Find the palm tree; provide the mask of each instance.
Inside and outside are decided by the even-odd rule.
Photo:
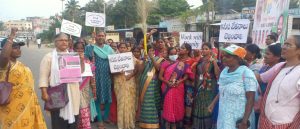
[[[80,6],[78,4],[79,2],[75,0],[70,0],[66,3],[68,4],[65,4],[66,8],[66,13],[71,16],[73,22],[74,22],[75,14],[78,14],[80,11]]]

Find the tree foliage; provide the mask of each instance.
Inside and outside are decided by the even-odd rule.
[[[140,19],[137,14],[136,0],[120,0],[114,5],[109,5],[105,6],[106,18],[106,25],[114,25],[116,29],[131,28],[140,22]],[[89,35],[93,32],[93,27],[89,27],[85,26],[85,12],[93,12],[104,13],[104,0],[90,0],[84,7],[80,7],[78,3],[79,0],[68,0],[65,5],[65,9],[62,13],[62,17],[67,20],[72,21],[81,25],[82,25],[82,35]],[[187,0],[154,0],[158,3],[154,9],[150,13],[147,20],[147,24],[152,25],[156,25],[164,18],[170,18],[179,16],[185,12],[188,11],[190,7],[186,1]],[[60,20],[57,20],[55,16],[49,18],[55,22],[51,25],[48,31],[44,31],[43,33],[39,35],[45,39],[51,40],[55,32],[55,28],[60,28]]]

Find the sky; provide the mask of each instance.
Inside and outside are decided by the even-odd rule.
[[[28,17],[36,16],[48,18],[48,17],[57,14],[55,13],[60,13],[62,10],[62,1],[60,0],[0,0],[0,10],[1,8],[0,15],[0,21],[14,20],[25,19]],[[201,0],[187,0],[187,1],[190,5],[199,6],[200,6],[201,2]],[[90,1],[91,0],[79,0],[79,5],[83,7],[86,3]],[[64,7],[65,7],[66,0],[64,0],[63,8]],[[108,1],[110,0],[106,0],[104,1]]]

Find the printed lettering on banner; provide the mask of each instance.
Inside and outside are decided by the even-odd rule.
[[[106,33],[106,39],[111,39],[115,42],[120,42],[120,38],[119,33]]]
[[[85,24],[86,26],[97,27],[105,27],[105,22],[106,18],[105,20],[105,15],[104,13],[100,13],[86,12],[86,17]]]
[[[71,52],[73,53],[58,53],[58,59],[59,69],[59,73],[60,83],[80,82],[81,81],[82,81],[81,73],[81,69],[80,60],[78,53]]]
[[[80,37],[82,28],[82,26],[76,23],[63,19],[62,21],[61,28],[61,32],[65,33],[78,37]]]
[[[180,32],[179,35],[180,46],[185,43],[190,44],[193,50],[194,49],[201,49],[202,45],[203,33],[201,32]]]
[[[110,68],[111,73],[115,73],[123,71],[126,72],[124,71],[129,71],[134,69],[134,65],[132,52],[128,52],[126,53],[122,53],[118,54],[108,55],[109,62]]]
[[[220,29],[219,42],[236,43],[246,43],[247,41],[248,34],[249,30],[250,20],[246,19],[240,19],[236,20],[222,20],[221,22]]]

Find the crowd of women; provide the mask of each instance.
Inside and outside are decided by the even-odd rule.
[[[105,129],[106,124],[116,124],[119,129],[132,129],[136,128],[149,129],[248,129],[300,129],[300,36],[289,36],[284,44],[269,44],[263,53],[258,46],[254,44],[241,45],[225,44],[221,48],[217,42],[203,43],[201,50],[193,50],[189,44],[176,45],[173,38],[160,39],[148,44],[147,50],[140,44],[122,42],[117,44],[111,40],[107,41],[104,32],[99,32],[95,38],[96,44],[88,44],[84,39],[80,38],[73,44],[68,35],[61,33],[54,38],[55,49],[43,57],[40,66],[39,85],[45,105],[45,109],[51,115],[52,129],[91,129],[91,122],[96,121],[99,129]],[[9,103],[0,103],[0,129],[45,129],[46,125],[41,112],[41,108],[34,90],[34,81],[30,69],[16,59],[21,56],[20,44],[13,41],[16,32],[14,28],[9,38],[0,44],[4,47],[0,56],[0,83],[9,82],[13,84],[12,91],[9,97]],[[81,82],[65,83],[59,83],[58,74],[58,53],[67,53],[72,51],[77,52],[80,58],[82,72],[90,68],[92,75],[83,77]],[[109,67],[108,55],[126,52],[132,52],[134,56],[134,70],[111,73]],[[60,97],[57,101],[53,101],[53,96]],[[62,91],[62,95],[57,95],[58,91]],[[151,30],[150,35],[156,32]]]

